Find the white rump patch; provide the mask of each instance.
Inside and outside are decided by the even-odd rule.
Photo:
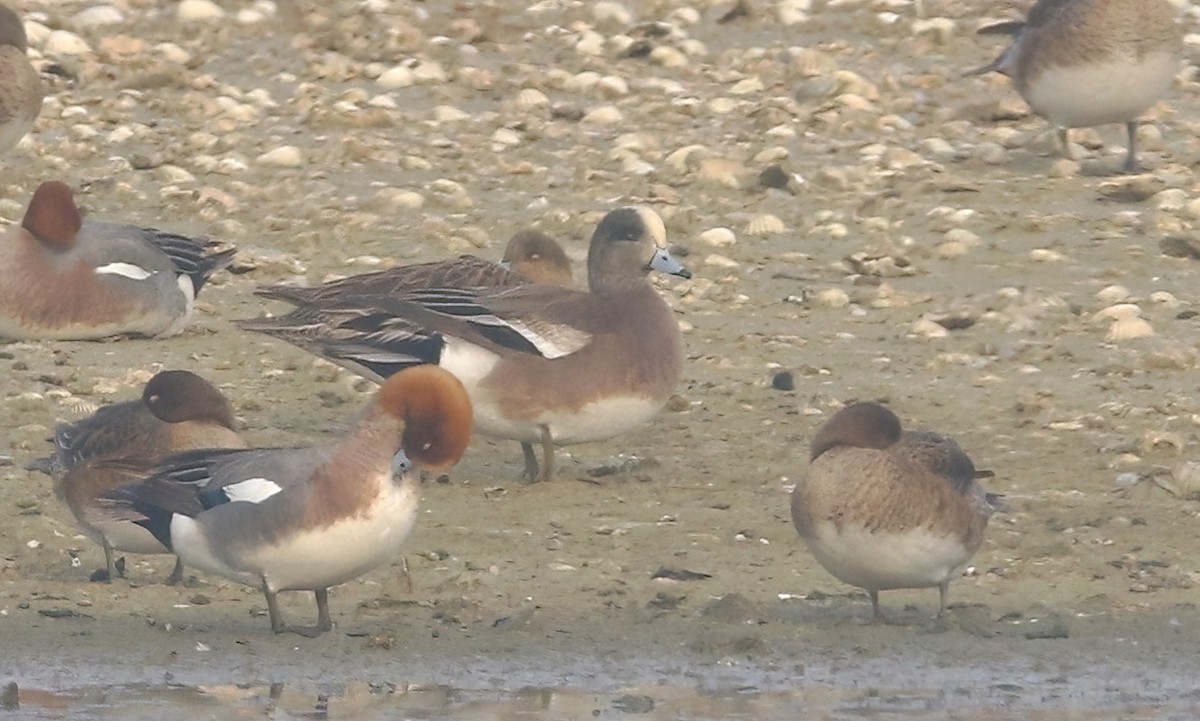
[[[231,501],[240,501],[254,503],[259,503],[274,495],[282,490],[281,486],[268,479],[259,477],[244,480],[236,483],[224,486],[222,490]]]
[[[111,274],[123,276],[135,280],[144,280],[150,277],[153,273],[141,267],[130,263],[118,262],[113,262],[95,268],[94,272],[97,274]]]

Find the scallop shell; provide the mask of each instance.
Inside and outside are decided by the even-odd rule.
[[[735,244],[737,240],[735,234],[731,229],[723,227],[717,227],[706,230],[699,234],[698,240],[712,246],[719,247],[727,247]]]
[[[1096,299],[1101,302],[1107,304],[1112,304],[1123,303],[1131,297],[1131,293],[1126,287],[1119,285],[1111,285],[1102,289],[1095,294]]]
[[[1171,473],[1172,483],[1178,496],[1186,500],[1193,500],[1200,499],[1200,462],[1194,461],[1182,461],[1173,467]]]
[[[817,304],[827,308],[838,309],[847,307],[850,303],[849,295],[843,290],[839,288],[829,288],[818,292],[813,296],[814,300]]]
[[[1153,336],[1155,332],[1150,324],[1142,318],[1127,318],[1115,321],[1111,326],[1105,338],[1111,341],[1118,341]]]
[[[1141,314],[1140,307],[1132,303],[1116,303],[1096,312],[1092,317],[1093,321],[1107,320],[1120,321],[1139,318]]]
[[[550,106],[549,98],[542,92],[534,88],[525,88],[519,92],[516,98],[516,105],[521,108],[528,110]]]
[[[588,112],[581,118],[580,123],[587,125],[611,125],[621,123],[624,119],[624,115],[619,109],[611,105],[604,105],[596,108]]]
[[[910,329],[912,333],[928,338],[943,338],[949,335],[949,331],[944,327],[931,319],[925,318],[915,321]]]
[[[746,226],[745,231],[748,235],[759,237],[771,235],[785,232],[787,228],[784,222],[779,218],[772,214],[761,214],[750,219]]]
[[[72,414],[80,416],[90,415],[94,413],[99,409],[100,405],[93,401],[75,396],[72,396],[61,399],[60,404]]]

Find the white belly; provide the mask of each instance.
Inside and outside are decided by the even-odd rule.
[[[264,579],[273,590],[315,590],[340,584],[356,577],[394,557],[414,525],[419,499],[417,484],[409,482],[398,485],[389,483],[369,513],[341,520],[331,525],[311,531],[295,531],[272,544],[237,550],[228,563],[215,551],[212,544],[221,542],[220,531],[205,525],[205,513],[194,519],[176,515],[171,522],[172,539],[177,554],[190,566],[256,586]]]
[[[503,418],[494,404],[481,394],[474,406],[476,431],[485,435],[531,443],[541,442],[543,428],[547,428],[557,444],[566,444],[604,440],[628,431],[648,421],[661,409],[663,402],[639,397],[621,397],[611,398],[589,404],[574,412],[547,410],[528,420],[514,421]]]
[[[91,528],[85,529],[90,537],[99,542],[102,537],[113,550],[141,554],[164,554],[170,552],[149,531],[131,521],[104,521],[99,523],[93,523]]]
[[[1154,53],[1137,62],[1128,58],[1115,58],[1105,63],[1051,67],[1032,77],[1023,94],[1034,111],[1059,127],[1086,127],[1134,120],[1166,94],[1179,67],[1179,57],[1169,53]]]
[[[840,533],[832,523],[820,523],[813,537],[806,539],[813,554],[826,570],[848,584],[869,590],[885,590],[901,588],[920,588],[936,586],[960,573],[972,554],[957,538],[938,536],[921,529],[900,533],[872,533],[860,526],[845,525]]]

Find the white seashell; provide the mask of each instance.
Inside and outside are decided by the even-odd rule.
[[[502,127],[493,132],[491,140],[496,144],[502,147],[510,147],[518,145],[522,142],[523,136],[518,132],[510,128]]]
[[[620,123],[624,120],[624,116],[620,110],[614,106],[610,105],[605,105],[596,108],[590,111],[583,116],[580,121],[582,124],[595,125],[612,125]]]
[[[947,241],[937,246],[936,251],[937,256],[944,259],[952,259],[962,257],[966,255],[970,252],[969,246],[961,242],[955,241]]]
[[[1039,262],[1061,262],[1066,260],[1066,257],[1062,254],[1052,250],[1041,248],[1030,250],[1029,256],[1032,261]]]
[[[1161,191],[1153,196],[1155,202],[1158,209],[1167,212],[1174,213],[1183,210],[1187,202],[1187,193],[1183,189],[1177,188],[1171,188]]]
[[[681,68],[688,65],[688,58],[684,53],[674,47],[666,46],[657,46],[649,53],[649,59],[656,64],[669,68]]]
[[[531,109],[549,107],[550,103],[549,98],[542,92],[534,88],[525,88],[520,91],[516,98],[516,103],[518,107],[525,109]]]
[[[291,145],[285,145],[274,149],[258,156],[255,160],[256,164],[274,167],[289,168],[298,168],[304,164],[304,160],[299,148]]]
[[[580,39],[575,45],[575,50],[582,55],[589,56],[601,56],[604,52],[604,37],[599,33],[590,30],[582,33]]]
[[[60,404],[71,413],[79,416],[90,415],[99,409],[100,405],[93,401],[74,396],[69,396],[61,399]]]
[[[602,77],[596,71],[583,71],[566,78],[563,84],[563,90],[570,92],[586,92],[591,90]]]
[[[388,208],[413,210],[421,208],[425,202],[424,196],[418,192],[407,189],[397,188],[383,188],[375,193],[374,199]]]
[[[776,17],[783,26],[790,26],[803,23],[809,20],[809,11],[811,8],[811,0],[780,0],[776,7]]]
[[[756,76],[744,79],[736,83],[730,88],[730,92],[734,95],[744,95],[756,93],[760,93],[764,88],[762,81]]]
[[[731,229],[724,227],[717,227],[706,230],[699,234],[698,240],[714,247],[727,247],[736,244],[736,235]]]
[[[814,295],[814,299],[817,304],[828,308],[839,309],[847,307],[850,302],[849,296],[844,290],[837,288],[830,288],[818,292]]]
[[[1106,336],[1107,340],[1114,341],[1127,340],[1145,337],[1153,336],[1155,333],[1151,325],[1145,320],[1141,318],[1128,318],[1115,321],[1111,326]]]
[[[428,84],[442,83],[446,81],[448,77],[446,72],[440,63],[433,61],[425,60],[416,66],[413,70],[413,76],[417,82]]]
[[[596,91],[605,96],[613,98],[628,95],[629,91],[628,83],[623,79],[617,76],[610,75],[600,78],[595,84]]]
[[[124,18],[120,10],[112,5],[103,4],[93,6],[77,13],[72,18],[72,24],[77,28],[88,28],[123,23]]]
[[[416,83],[416,78],[412,70],[404,66],[396,66],[387,70],[380,74],[376,81],[379,85],[389,90],[399,89],[411,86]]]
[[[689,145],[672,152],[666,157],[665,162],[675,173],[681,175],[687,172],[690,164],[690,159],[693,154],[697,154],[701,156],[705,156],[709,155],[708,149],[702,145],[694,144],[696,145]]]
[[[91,52],[91,48],[85,40],[74,33],[63,30],[54,30],[49,34],[43,47],[44,53],[51,56],[72,55],[83,55]]]
[[[913,333],[928,338],[943,338],[948,336],[949,332],[946,328],[934,321],[927,318],[922,318],[913,323],[910,330]]]
[[[210,0],[182,0],[176,11],[177,18],[182,21],[189,22],[206,22],[213,21],[223,18],[225,14],[223,8]]]
[[[1181,303],[1174,295],[1166,291],[1156,291],[1150,295],[1151,301],[1167,308],[1174,309],[1180,307]]]
[[[626,7],[617,2],[601,1],[593,4],[591,10],[592,16],[598,26],[606,23],[626,27],[632,25],[634,21],[633,13]]]
[[[1140,317],[1141,313],[1140,307],[1132,303],[1118,303],[1109,306],[1098,311],[1092,316],[1092,321],[1107,320],[1125,320]]]
[[[470,119],[471,116],[466,112],[458,108],[447,105],[440,105],[434,108],[434,119],[438,122],[443,123],[458,122]]]
[[[704,261],[704,265],[723,268],[732,268],[739,267],[740,263],[720,254],[709,254]]]
[[[748,235],[755,236],[766,236],[785,232],[787,228],[783,221],[775,215],[769,214],[763,214],[754,217],[747,224],[745,231]]]
[[[1123,302],[1127,300],[1131,297],[1131,293],[1126,287],[1119,285],[1111,285],[1102,289],[1095,294],[1095,298],[1101,302],[1109,305]]]
[[[960,244],[968,248],[977,247],[983,243],[978,235],[964,228],[955,228],[946,232],[944,236],[946,241]]]

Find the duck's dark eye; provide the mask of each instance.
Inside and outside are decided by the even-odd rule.
[[[597,235],[602,233],[615,240],[634,241],[639,241],[645,231],[645,224],[635,208],[623,208],[611,212],[603,218],[596,230]]]

